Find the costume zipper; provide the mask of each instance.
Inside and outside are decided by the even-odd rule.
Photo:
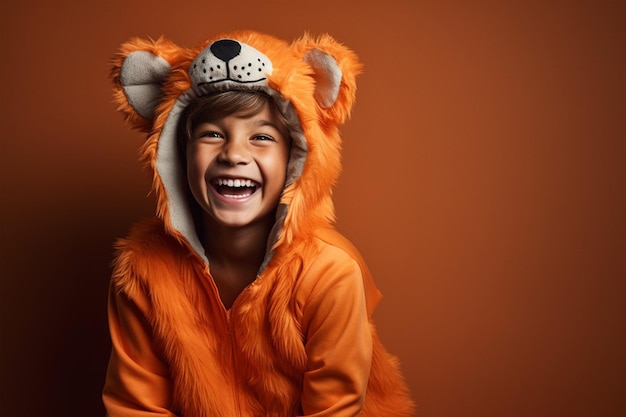
[[[241,408],[239,391],[238,386],[238,377],[236,356],[235,343],[235,338],[233,322],[231,310],[227,310],[227,333],[228,333],[231,350],[232,386],[235,405],[236,416],[241,417],[242,415]]]
[[[231,383],[231,389],[233,394],[234,408],[235,412],[234,417],[242,417],[241,407],[237,382],[238,378],[237,377],[236,354],[235,347],[235,337],[233,329],[232,310],[232,305],[231,309],[227,309],[222,303],[221,305],[224,312],[225,324],[228,341],[230,345],[230,369],[232,382]],[[218,289],[207,265],[205,272],[209,279],[207,281],[213,294],[213,299],[220,301],[220,298]]]

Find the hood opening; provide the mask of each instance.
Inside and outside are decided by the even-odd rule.
[[[204,247],[199,237],[199,229],[202,210],[191,195],[187,181],[184,150],[179,141],[179,124],[184,110],[197,98],[203,95],[203,91],[189,90],[179,96],[168,115],[158,140],[155,167],[156,173],[163,185],[169,216],[165,221],[170,223],[174,233],[180,235],[203,260],[208,266],[208,260],[204,252]],[[308,153],[308,146],[297,114],[292,104],[279,93],[268,87],[257,87],[252,90],[268,96],[284,119],[289,134],[291,138],[291,145],[284,189],[291,185],[301,176]],[[279,237],[283,223],[288,211],[288,206],[281,201],[276,211],[276,220],[268,238],[266,255],[258,274],[263,271],[271,259],[274,247]],[[218,90],[214,85],[210,92]],[[223,89],[236,89],[232,86]],[[244,91],[252,91],[249,87]]]

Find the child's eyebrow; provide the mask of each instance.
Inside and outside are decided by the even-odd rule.
[[[274,128],[274,129],[282,132],[283,130],[275,123],[269,120],[268,120],[260,119],[262,120],[257,120],[254,124],[260,127],[268,126]]]

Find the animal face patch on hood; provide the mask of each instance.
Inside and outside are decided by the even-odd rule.
[[[205,259],[203,249],[196,234],[186,191],[186,176],[178,154],[177,127],[181,113],[194,98],[219,91],[232,90],[258,90],[270,95],[287,122],[292,143],[285,188],[281,197],[276,224],[270,240],[272,249],[311,234],[317,228],[326,226],[334,221],[334,210],[331,198],[332,188],[339,175],[341,142],[338,126],[347,120],[354,104],[356,88],[355,79],[362,67],[353,52],[328,35],[314,38],[306,34],[290,43],[254,31],[240,31],[218,35],[205,41],[195,48],[183,48],[164,38],[149,40],[135,38],[123,44],[113,60],[112,76],[115,102],[131,126],[147,134],[147,139],[142,149],[142,159],[153,171],[153,186],[157,199],[157,215],[162,218],[169,233],[192,248]]]

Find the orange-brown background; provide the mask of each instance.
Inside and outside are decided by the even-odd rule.
[[[112,104],[107,62],[120,43],[133,36],[167,36],[184,46],[192,46],[211,33],[251,27],[291,40],[305,31],[330,33],[354,49],[365,64],[353,119],[345,127],[344,173],[336,190],[338,226],[362,250],[385,297],[376,315],[386,347],[400,358],[422,417],[611,416],[626,415],[626,319],[625,124],[624,6],[616,1],[501,2],[342,1],[122,1],[92,2],[35,0],[27,2],[3,2],[0,8],[0,61],[1,341],[0,415],[5,416],[101,416],[100,394],[109,348],[105,316],[111,245],[137,219],[153,213],[148,179],[135,160],[142,138],[127,128]]]

